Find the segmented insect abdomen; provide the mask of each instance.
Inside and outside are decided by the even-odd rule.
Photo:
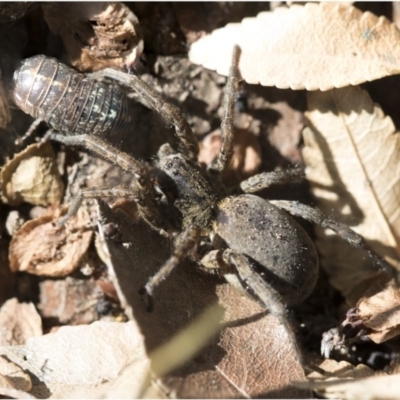
[[[14,72],[12,95],[17,106],[33,117],[43,119],[54,129],[68,135],[91,134],[100,135],[104,133],[111,134],[128,129],[132,119],[130,111],[130,101],[119,86],[96,81],[49,57],[41,55],[26,59],[18,70]]]

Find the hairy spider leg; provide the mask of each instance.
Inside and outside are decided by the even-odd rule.
[[[221,125],[221,133],[222,142],[220,151],[217,156],[213,161],[209,169],[222,173],[231,160],[233,153],[233,145],[234,129],[233,124],[236,96],[239,91],[239,83],[241,78],[238,66],[241,51],[239,46],[235,45],[233,50],[232,61],[229,72],[227,84],[225,89],[224,104],[224,113]]]
[[[273,185],[280,185],[292,182],[295,182],[303,180],[306,177],[302,168],[294,168],[290,170],[271,172],[264,172],[253,176],[245,180],[240,183],[240,189],[245,193],[253,193],[269,187]]]
[[[139,293],[146,296],[148,311],[152,311],[153,307],[153,291],[160,283],[168,277],[175,267],[179,265],[187,256],[187,254],[197,246],[200,236],[200,229],[192,225],[176,237],[173,253],[156,274],[151,277],[143,288],[140,289]]]
[[[140,98],[145,106],[150,107],[155,111],[169,124],[174,125],[179,142],[178,149],[192,160],[197,160],[199,149],[197,140],[190,126],[182,114],[179,108],[166,100],[136,75],[132,75],[116,70],[109,68],[95,72],[89,75],[93,79],[110,78],[133,90],[138,93]]]
[[[277,200],[272,200],[269,202],[293,215],[298,216],[322,227],[330,229],[347,242],[354,247],[364,249],[369,255],[373,262],[379,269],[383,270],[395,279],[398,284],[399,282],[399,272],[391,265],[387,262],[378,254],[373,250],[363,237],[347,226],[329,218],[329,217],[319,210],[310,206],[295,201]]]
[[[117,149],[99,138],[91,135],[75,135],[67,136],[57,133],[51,133],[50,138],[54,140],[69,146],[81,146],[111,162],[117,165],[122,169],[133,174],[136,179],[135,184],[131,187],[118,186],[113,188],[104,188],[82,189],[73,201],[68,213],[64,217],[59,220],[58,224],[63,225],[73,215],[77,212],[84,198],[94,198],[119,196],[134,199],[138,206],[140,214],[149,224],[159,230],[162,234],[166,235],[165,230],[169,229],[168,222],[157,202],[157,194],[152,184],[147,167],[142,163],[126,153],[118,151]]]

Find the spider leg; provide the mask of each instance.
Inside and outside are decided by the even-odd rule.
[[[319,210],[315,208],[293,201],[275,200],[269,202],[293,215],[301,217],[322,227],[330,229],[354,247],[363,249],[368,253],[375,265],[386,272],[390,275],[395,278],[397,283],[399,280],[399,272],[387,262],[378,254],[373,250],[363,237],[347,226],[336,221],[330,218]]]
[[[282,171],[270,172],[264,172],[253,176],[241,182],[240,185],[241,190],[246,193],[253,193],[277,184],[281,185],[284,184],[303,180],[306,177],[302,168],[294,168],[294,169]]]
[[[135,201],[135,194],[133,189],[129,187],[121,186],[116,186],[111,188],[109,187],[102,187],[90,189],[81,189],[75,197],[72,202],[69,208],[68,213],[57,221],[57,226],[61,226],[65,224],[69,218],[76,214],[81,206],[83,201],[86,199],[95,198],[118,197],[127,198],[131,198]]]
[[[151,108],[159,114],[169,124],[175,127],[176,134],[180,142],[179,150],[193,160],[197,160],[199,149],[197,140],[190,126],[182,114],[179,108],[166,100],[136,75],[131,75],[111,68],[107,68],[93,73],[89,76],[94,79],[109,78],[114,80],[136,91],[142,100],[144,105]]]
[[[233,51],[231,68],[230,67],[227,85],[225,89],[224,106],[224,113],[221,125],[222,136],[221,134],[222,142],[220,152],[211,164],[210,169],[218,172],[222,172],[231,160],[233,152],[233,139],[234,129],[233,124],[235,104],[235,100],[236,96],[239,91],[239,83],[241,79],[240,73],[238,67],[239,60],[241,51],[239,46],[235,45]]]
[[[81,146],[111,162],[117,165],[125,171],[133,173],[138,180],[142,180],[143,184],[149,179],[147,169],[145,165],[131,156],[125,153],[120,151],[100,138],[92,135],[72,135],[68,136],[54,132],[49,137],[53,140],[64,144],[68,146]]]
[[[257,273],[253,269],[252,265],[248,258],[243,254],[238,253],[230,249],[223,250],[214,250],[206,254],[201,261],[204,270],[209,272],[216,271],[220,271],[226,276],[235,272],[239,278],[239,282],[227,278],[230,283],[242,292],[244,287],[246,291],[249,289],[268,311],[280,321],[284,327],[289,337],[291,343],[302,365],[304,359],[300,348],[291,322],[287,310],[279,293],[266,281]],[[236,282],[239,283],[240,287],[237,286]]]
[[[59,222],[60,225],[64,224],[70,217],[76,213],[84,198],[119,196],[124,197],[133,198],[136,202],[138,206],[140,215],[152,226],[162,233],[169,230],[169,220],[165,218],[165,214],[157,201],[158,196],[152,184],[147,167],[142,163],[124,152],[120,152],[115,148],[101,139],[92,135],[75,135],[67,136],[53,132],[49,138],[69,146],[82,146],[107,160],[116,164],[124,170],[133,174],[136,179],[135,184],[130,188],[119,186],[109,189],[103,188],[88,190],[82,190],[73,202],[69,212]]]
[[[188,254],[198,243],[200,235],[200,228],[193,226],[191,226],[181,233],[176,239],[174,249],[172,254],[169,258],[156,274],[150,278],[144,287],[140,289],[139,293],[146,296],[148,311],[153,310],[153,293],[155,288],[164,280],[168,277],[175,267],[177,267]]]

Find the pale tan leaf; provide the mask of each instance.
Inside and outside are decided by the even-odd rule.
[[[370,377],[376,375],[376,372],[367,366],[362,364],[355,366],[345,361],[338,362],[332,359],[327,359],[318,365],[319,371],[314,371],[307,376],[308,381],[298,382],[294,385],[300,388],[306,388],[314,390],[319,396],[323,396],[326,383],[341,379],[357,379]]]
[[[371,332],[366,334],[372,340],[376,343],[382,343],[400,334],[400,289],[392,282],[380,291],[370,296],[362,298],[357,305],[357,313],[363,323],[363,325],[371,330]]]
[[[224,75],[228,75],[233,45],[238,44],[242,50],[239,66],[243,78],[246,82],[291,89],[324,90],[357,84],[400,72],[400,33],[394,24],[385,18],[376,16],[369,12],[363,13],[355,7],[342,3],[308,3],[304,6],[294,5],[289,8],[278,8],[273,12],[262,12],[255,18],[246,18],[240,23],[232,23],[199,40],[192,45],[189,55],[191,61],[217,71]]]
[[[319,369],[324,371],[324,374],[319,373],[321,372],[314,371],[307,376],[308,379],[316,381],[319,380],[333,379],[353,378],[351,379],[359,378],[363,378],[372,376],[376,373],[366,365],[362,364],[355,366],[346,361],[341,361],[339,362],[332,359],[326,359],[318,365]]]
[[[20,345],[25,344],[28,339],[32,337],[40,336],[43,334],[42,329],[41,317],[40,316],[32,303],[19,303],[17,299],[13,298],[3,304],[0,310],[0,346],[15,345]]]
[[[351,380],[342,379],[330,381],[329,379],[322,382],[309,382],[306,386],[312,389],[317,389],[320,394],[327,398],[337,398],[357,400],[396,400],[399,398],[400,386],[400,374],[392,375],[373,376],[368,378]]]
[[[33,144],[14,156],[14,158],[5,165],[1,172],[1,183],[2,199],[6,204],[17,205],[24,201],[35,205],[41,205],[45,206],[53,204],[59,204],[63,196],[64,186],[57,167],[55,155],[50,143],[48,142],[41,145]]]
[[[400,271],[400,164],[398,160],[400,145],[400,136],[396,131],[390,118],[385,116],[379,106],[375,105],[366,92],[357,87],[347,87],[326,92],[313,92],[308,94],[308,111],[306,115],[308,127],[303,131],[305,146],[303,153],[307,167],[306,174],[318,203],[319,208],[334,219],[346,224],[365,237],[373,248]],[[326,236],[319,230],[319,250],[322,256],[322,264],[330,276],[334,286],[346,296],[356,284],[375,272],[365,252],[350,247],[335,235]]]
[[[56,398],[94,398],[103,397],[109,387],[127,365],[134,363],[140,364],[143,374],[147,371],[149,363],[144,351],[143,338],[134,322],[125,323],[109,322],[97,322],[85,326],[61,327],[56,333],[48,334],[38,338],[32,338],[23,346],[0,347],[0,353],[37,378],[31,392],[37,396],[45,390],[50,391],[45,397]]]

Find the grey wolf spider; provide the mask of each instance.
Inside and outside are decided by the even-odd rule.
[[[116,186],[118,187],[80,190],[67,215],[61,220],[62,224],[77,211],[83,199],[101,197],[127,197],[135,200],[142,218],[155,229],[174,238],[174,246],[171,256],[155,275],[149,280],[141,292],[147,296],[150,309],[154,290],[186,256],[192,257],[203,271],[223,274],[229,282],[254,297],[271,313],[282,321],[296,349],[295,335],[288,320],[285,304],[295,304],[306,298],[313,290],[318,274],[318,257],[312,241],[301,227],[289,215],[295,215],[332,230],[353,246],[365,249],[378,267],[391,271],[391,267],[371,249],[362,237],[347,227],[329,218],[318,210],[306,205],[291,201],[267,201],[251,193],[274,184],[281,184],[302,178],[303,174],[299,169],[283,172],[262,173],[242,182],[238,190],[241,194],[230,196],[221,183],[220,176],[231,160],[232,152],[234,102],[240,79],[238,68],[240,49],[235,46],[225,96],[225,110],[222,123],[222,146],[220,152],[207,170],[197,162],[198,143],[191,129],[178,108],[169,103],[136,76],[109,69],[92,74],[93,78],[110,78],[137,91],[145,103],[156,111],[169,123],[174,125],[179,142],[179,151],[174,151],[169,144],[163,144],[158,153],[158,160],[151,169],[137,159],[117,150],[102,140],[92,135],[64,136],[53,132],[51,138],[67,145],[80,145],[118,165],[124,170],[132,173],[136,179],[133,187]]]

